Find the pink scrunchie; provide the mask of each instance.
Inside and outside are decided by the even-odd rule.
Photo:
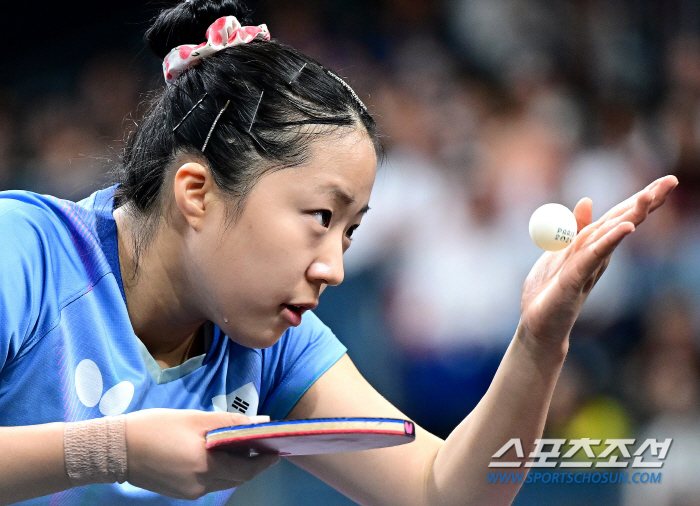
[[[166,83],[171,84],[180,74],[203,58],[211,55],[229,46],[248,43],[255,39],[270,40],[270,34],[265,24],[257,26],[242,26],[235,16],[226,16],[218,19],[210,25],[206,32],[207,41],[197,45],[180,45],[171,50],[165,58],[163,64],[163,69]]]

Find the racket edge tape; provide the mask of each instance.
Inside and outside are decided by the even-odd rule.
[[[354,451],[402,445],[415,441],[415,425],[411,420],[382,418],[325,418],[317,419],[282,421],[226,427],[210,431],[206,436],[206,448],[239,451],[254,450],[261,453],[277,453],[281,455],[296,455]],[[311,449],[308,453],[302,449],[305,441],[309,441]],[[295,449],[291,452],[284,451],[284,445],[290,445]]]

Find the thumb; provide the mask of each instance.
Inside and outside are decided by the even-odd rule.
[[[592,223],[592,200],[586,197],[581,199],[577,204],[574,209],[573,213],[576,219],[577,223],[577,233],[587,226]]]
[[[206,431],[209,431],[225,427],[243,425],[265,423],[270,421],[270,417],[266,415],[247,416],[239,413],[223,412],[207,412],[202,414],[204,415],[203,424],[202,428]]]

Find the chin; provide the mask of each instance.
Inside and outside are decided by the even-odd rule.
[[[288,325],[283,328],[276,328],[258,329],[258,331],[249,330],[249,331],[227,333],[228,337],[233,341],[242,346],[254,349],[263,349],[268,348],[276,344],[289,327]]]

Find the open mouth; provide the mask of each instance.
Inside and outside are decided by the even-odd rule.
[[[288,304],[283,305],[284,308],[283,313],[290,325],[295,327],[301,324],[302,317],[302,313],[304,312],[304,308]]]

